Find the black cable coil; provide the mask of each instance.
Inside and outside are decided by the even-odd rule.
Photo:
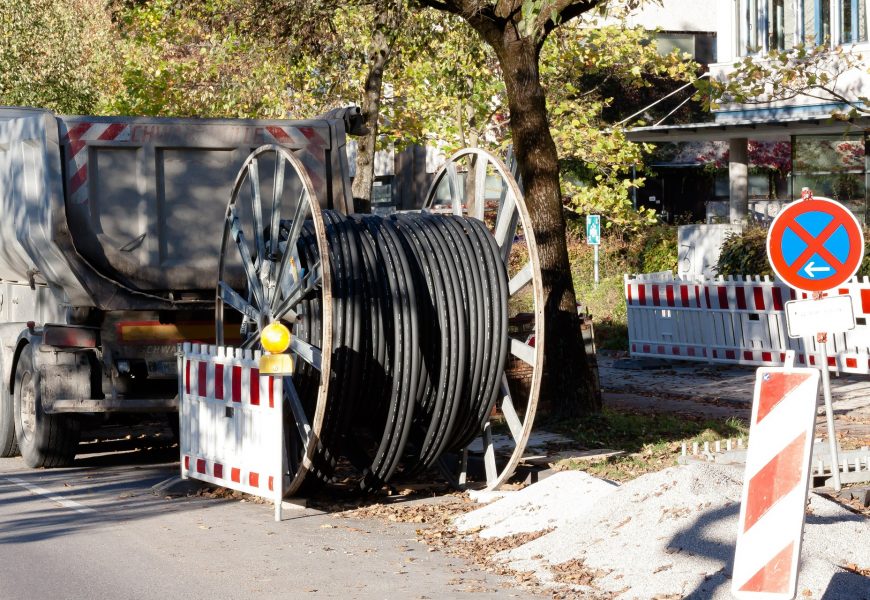
[[[401,214],[385,218],[369,215],[344,215],[327,209],[324,213],[333,283],[333,329],[334,345],[330,386],[321,435],[311,471],[320,482],[339,483],[367,491],[378,490],[398,473],[413,475],[433,465],[444,453],[461,451],[478,436],[492,411],[503,376],[508,350],[508,276],[494,239],[483,223],[476,219],[434,214]],[[308,299],[304,303],[293,334],[318,347],[321,312],[318,299]],[[293,380],[307,413],[313,412],[319,373],[299,360]],[[297,246],[303,266],[317,263],[317,248],[313,228],[307,223]],[[287,448],[290,457],[299,449]]]

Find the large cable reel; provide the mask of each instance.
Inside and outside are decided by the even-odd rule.
[[[436,177],[427,202],[432,211],[391,216],[349,215],[321,209],[304,167],[290,151],[278,146],[264,146],[251,153],[239,173],[226,212],[216,295],[216,341],[258,349],[262,329],[277,320],[292,330],[290,352],[296,356],[294,375],[285,377],[286,494],[298,493],[303,482],[328,483],[365,491],[377,490],[397,474],[412,475],[439,464],[458,486],[467,482],[464,458],[482,456],[487,487],[496,488],[511,476],[525,449],[537,404],[542,347],[542,295],[537,254],[519,187],[499,159],[479,150],[460,151]],[[518,397],[504,374],[509,354],[533,370],[528,396]],[[533,325],[522,334],[511,334],[508,327],[509,297],[534,309]],[[475,181],[470,219],[455,200],[467,182]],[[447,216],[437,214],[440,181],[448,181],[451,206]],[[510,435],[509,452],[502,451],[492,429],[503,424]],[[494,213],[483,204],[493,199],[486,186],[495,178],[501,182]],[[473,156],[476,178],[469,178],[460,161]],[[479,452],[474,447],[476,437],[483,441]]]

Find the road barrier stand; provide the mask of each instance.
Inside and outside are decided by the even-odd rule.
[[[783,366],[787,350],[795,350],[797,365],[814,366],[820,363],[821,347],[815,339],[789,339],[784,304],[791,300],[807,299],[809,294],[797,292],[782,283],[763,277],[696,278],[656,273],[649,275],[626,275],[624,282],[631,355],[758,366]],[[857,326],[849,332],[829,335],[826,347],[829,370],[870,375],[870,279],[855,278],[831,291],[830,295],[850,296]]]
[[[180,456],[182,478],[191,478],[272,500],[275,505],[275,520],[280,522],[284,486],[283,399],[283,378],[260,375],[257,364],[262,353],[233,348],[185,343],[179,346]]]

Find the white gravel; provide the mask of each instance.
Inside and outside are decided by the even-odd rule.
[[[506,495],[502,499],[460,517],[455,522],[458,529],[464,531],[481,528],[479,535],[483,538],[505,537],[516,534],[539,531],[558,526],[563,522],[565,515],[587,510],[602,498],[617,489],[617,485],[579,471],[565,471],[556,474],[536,484]]]
[[[543,582],[554,580],[548,566],[580,558],[587,568],[600,573],[593,588],[575,588],[593,598],[601,592],[610,592],[621,600],[654,598],[729,599],[742,478],[742,469],[721,465],[696,463],[646,475],[616,488],[605,481],[596,486],[585,473],[561,473],[464,516],[456,524],[466,529],[481,528],[488,537],[523,531],[557,528],[553,532],[498,556],[519,571],[534,571]],[[841,565],[852,563],[870,569],[870,521],[812,493],[804,536],[798,598],[833,600],[870,600],[870,579],[842,570]],[[591,501],[578,500],[588,489],[600,493]],[[543,485],[542,492],[531,491]],[[579,491],[571,489],[575,481]]]

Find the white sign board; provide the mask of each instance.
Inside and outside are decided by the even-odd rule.
[[[798,300],[786,302],[786,318],[789,337],[794,338],[812,337],[819,333],[828,333],[832,334],[841,333],[854,329],[856,325],[852,303],[851,296],[831,296],[816,300]]]

